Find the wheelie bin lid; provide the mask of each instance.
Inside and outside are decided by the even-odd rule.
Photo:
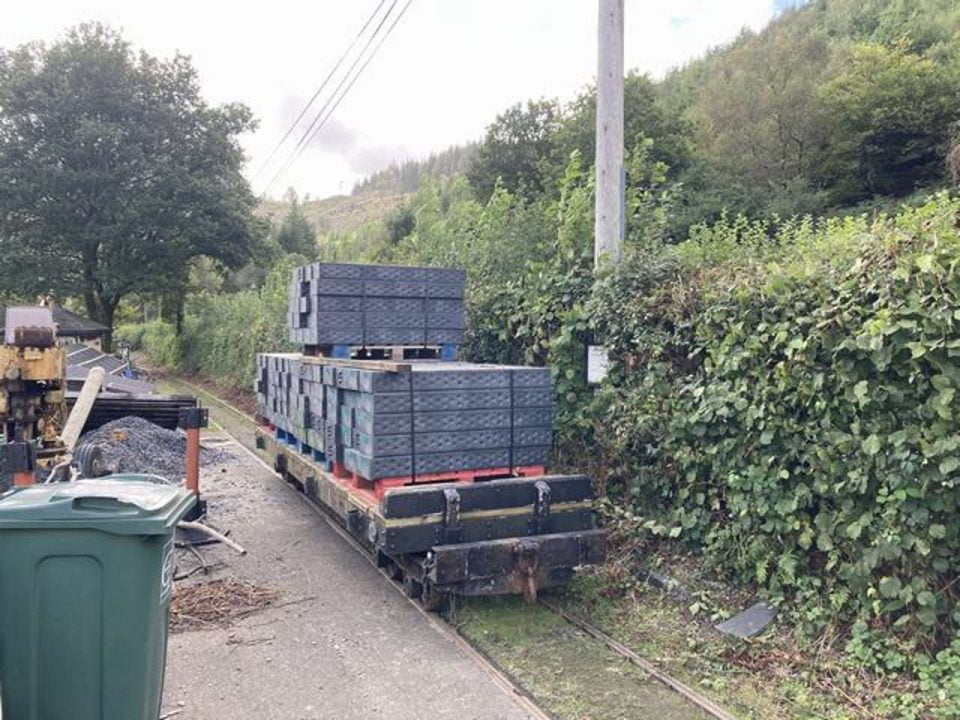
[[[0,531],[11,529],[92,529],[114,534],[129,535],[155,535],[172,533],[177,523],[194,504],[195,496],[183,487],[167,483],[154,476],[140,475],[115,475],[103,478],[16,487],[0,495]]]

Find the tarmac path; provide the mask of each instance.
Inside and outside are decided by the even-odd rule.
[[[250,720],[386,719],[517,720],[541,716],[533,714],[433,621],[413,607],[372,565],[332,529],[283,482],[233,442],[237,462],[204,469],[200,487],[209,504],[210,521],[249,551],[243,557],[222,546],[202,548],[207,563],[224,563],[207,578],[235,578],[278,590],[281,595],[274,606],[223,627],[216,626],[170,634],[162,717],[179,720]],[[211,408],[212,418],[226,428],[231,420],[223,409]]]

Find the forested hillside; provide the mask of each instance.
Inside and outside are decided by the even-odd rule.
[[[468,168],[477,147],[474,143],[461,146],[454,146],[438,153],[433,154],[424,160],[409,160],[399,163],[395,163],[360,182],[353,189],[353,195],[367,194],[375,191],[387,192],[411,193],[417,191],[425,177],[441,178],[462,175]]]
[[[667,179],[678,186],[679,202],[670,224],[678,239],[695,223],[716,220],[722,212],[752,215],[822,213],[874,202],[882,204],[946,182],[960,114],[960,6],[951,0],[819,0],[785,12],[760,33],[744,31],[735,42],[668,74],[661,83],[633,73],[626,80],[626,142],[628,149],[644,139],[652,141],[651,157],[667,166]],[[509,109],[492,124],[469,171],[471,185],[481,198],[488,197],[496,182],[527,197],[553,193],[571,152],[577,150],[588,165],[592,162],[594,100],[590,90],[567,105],[542,99]]]
[[[784,11],[760,33],[744,31],[735,41],[673,71],[660,81],[632,72],[625,80],[626,147],[650,140],[650,157],[665,164],[665,179],[678,197],[668,223],[672,236],[681,240],[694,223],[715,221],[723,213],[752,216],[818,214],[891,206],[919,191],[945,185],[960,167],[957,137],[960,114],[960,6],[952,0],[817,0]],[[572,152],[578,151],[585,166],[592,164],[594,101],[590,87],[569,103],[540,97],[507,109],[494,119],[480,144],[451,148],[427,159],[396,164],[357,184],[351,196],[307,203],[305,209],[318,230],[340,234],[359,229],[368,237],[374,230],[363,225],[386,217],[428,177],[447,179],[464,174],[478,200],[487,200],[497,184],[530,200],[554,193]],[[363,197],[371,195],[388,201],[367,203]]]
[[[960,86],[959,6],[950,0],[816,0],[801,8],[786,12],[760,34],[744,33],[736,42],[669,75],[660,87],[661,102],[685,122],[691,155],[675,177],[686,185],[688,201],[684,219],[693,222],[716,217],[724,208],[732,212],[793,214],[824,211],[887,198],[903,198],[921,187],[934,186],[948,179],[949,165],[945,162],[956,139]]]

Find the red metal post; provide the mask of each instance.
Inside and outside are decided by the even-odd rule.
[[[178,426],[186,433],[185,482],[186,488],[196,496],[197,500],[185,519],[191,521],[196,520],[206,514],[206,503],[200,498],[199,477],[200,453],[200,430],[209,424],[208,410],[200,407],[192,407],[180,409]]]
[[[195,428],[190,428],[186,430],[186,457],[185,461],[186,473],[186,486],[188,490],[194,494],[199,496],[200,491],[199,484],[200,427]]]
[[[36,483],[36,451],[32,444],[25,442],[11,442],[0,446],[0,469],[4,470],[11,475],[14,486],[28,486]]]
[[[34,472],[21,472],[13,474],[13,486],[26,486],[35,484],[36,480]]]

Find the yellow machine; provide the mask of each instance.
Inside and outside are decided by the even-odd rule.
[[[56,330],[50,309],[41,307],[7,308],[3,343],[0,348],[0,440],[3,444],[21,442],[32,444],[36,451],[36,464],[38,469],[48,469],[66,460],[67,452],[61,437],[67,419],[66,392],[66,351],[56,343]]]

